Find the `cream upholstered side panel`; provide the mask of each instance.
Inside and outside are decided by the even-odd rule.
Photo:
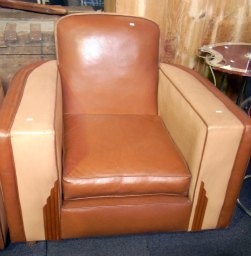
[[[167,128],[175,142],[178,146],[187,162],[190,171],[191,171],[192,176],[190,185],[189,196],[191,200],[193,197],[193,193],[197,180],[193,174],[199,170],[205,142],[207,135],[207,126],[201,118],[186,99],[171,83],[161,70],[159,78],[159,89],[158,91],[159,97],[158,101],[159,105],[159,112]]]
[[[188,73],[174,66],[166,64],[160,64],[158,100],[159,113],[162,117],[166,126],[177,146],[178,146],[186,160],[192,175],[191,183],[189,193],[189,197],[193,202],[193,206],[190,221],[189,229],[191,229],[198,200],[200,185],[203,181],[208,201],[202,225],[202,229],[216,228],[221,209],[223,204],[228,183],[244,128],[241,122],[226,108],[224,104],[194,77]]]
[[[27,80],[23,96],[11,130],[11,140],[16,171],[17,182],[26,239],[28,241],[45,239],[44,223],[43,216],[43,208],[50,193],[50,191],[58,177],[60,170],[60,157],[61,141],[60,137],[62,134],[62,120],[60,116],[62,116],[61,96],[58,87],[59,87],[57,66],[55,61],[50,61],[36,68],[30,75]]]

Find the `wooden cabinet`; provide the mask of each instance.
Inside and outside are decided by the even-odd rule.
[[[55,52],[54,29],[56,22],[61,16],[36,13],[32,12],[0,8],[0,79],[2,80],[3,86],[7,89],[9,82],[18,69],[27,64],[33,63],[38,60],[48,60],[55,59]],[[82,12],[89,12],[93,11],[93,8],[76,6],[76,7],[67,7],[69,13]]]
[[[1,8],[0,11],[0,77],[5,88],[7,88],[8,84],[15,72],[23,66],[41,59],[55,59],[54,27],[55,23],[59,16],[34,13]]]

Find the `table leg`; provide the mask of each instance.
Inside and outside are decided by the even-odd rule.
[[[220,89],[223,93],[224,92],[224,88],[226,77],[227,79],[227,74],[225,73],[223,73],[221,79],[220,85]]]
[[[236,102],[237,105],[241,105],[240,104],[243,99],[243,96],[245,92],[246,88],[247,81],[247,77],[245,75],[242,79],[240,92],[239,92]]]
[[[242,204],[240,200],[238,198],[237,201],[242,210],[249,216],[251,217],[251,210],[250,210]],[[244,179],[244,181],[251,178],[251,175],[246,175]]]

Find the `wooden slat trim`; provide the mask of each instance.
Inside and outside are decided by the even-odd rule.
[[[198,231],[202,229],[202,226],[205,213],[207,205],[208,199],[206,195],[206,191],[204,187],[204,182],[201,182],[201,184],[198,198],[198,202],[195,210],[194,219],[192,227],[192,231]]]
[[[60,240],[61,239],[60,222],[60,213],[59,208],[60,210],[60,204],[59,200],[60,196],[59,193],[59,189],[58,180],[55,185],[54,193],[54,197],[55,203],[54,202],[55,208],[54,207],[55,211],[55,226],[56,234],[55,232],[56,238],[56,240]]]
[[[59,206],[58,181],[56,181],[54,186],[51,190],[50,195],[47,200],[47,202],[43,209],[44,217],[45,236],[46,240],[59,240],[61,239],[60,232],[60,219]]]
[[[4,249],[6,241],[5,240],[5,236],[1,227],[1,224],[0,226],[0,249]],[[2,210],[1,208],[0,210]]]
[[[46,211],[47,213],[47,205],[45,205],[43,209],[44,223],[45,236],[45,240],[49,240],[48,235],[48,222],[46,216],[47,216]]]

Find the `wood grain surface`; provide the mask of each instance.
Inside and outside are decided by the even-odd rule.
[[[142,16],[152,19],[159,24],[161,31],[161,41],[160,60],[167,63],[171,63],[182,64],[192,68],[196,65],[196,57],[198,48],[205,44],[224,42],[251,42],[251,0],[199,0],[135,0],[105,0],[105,11]]]

